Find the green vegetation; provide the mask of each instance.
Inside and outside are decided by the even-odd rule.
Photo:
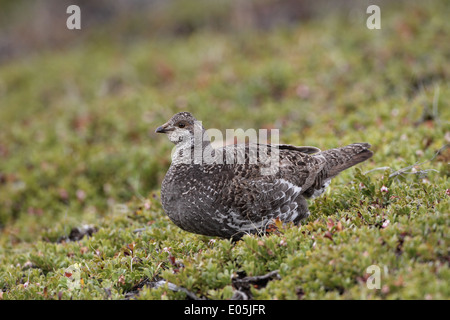
[[[204,299],[231,299],[237,290],[232,280],[240,276],[261,276],[278,269],[279,278],[260,284],[250,284],[249,296],[254,299],[450,299],[449,187],[450,135],[450,55],[448,5],[440,1],[382,8],[382,30],[367,30],[363,12],[361,20],[331,14],[323,19],[311,19],[294,26],[241,32],[222,32],[202,28],[188,35],[125,42],[91,41],[60,51],[46,51],[0,65],[0,299],[185,299],[188,294],[185,290],[172,291],[167,284],[157,287],[147,286],[163,279]],[[325,149],[362,141],[372,143],[373,159],[338,176],[325,195],[311,202],[311,217],[300,226],[284,225],[266,236],[246,236],[238,243],[186,233],[171,223],[161,208],[158,189],[170,162],[171,142],[152,132],[177,111],[191,111],[208,128],[280,128],[281,143],[311,145]],[[373,264],[381,269],[381,289],[369,289],[367,268]],[[94,226],[93,234],[71,242],[70,231],[85,224]]]

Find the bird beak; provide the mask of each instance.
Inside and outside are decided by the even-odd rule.
[[[167,128],[169,127],[168,123],[167,123],[163,125],[158,127],[155,131],[155,133],[165,133],[169,131],[172,131]]]

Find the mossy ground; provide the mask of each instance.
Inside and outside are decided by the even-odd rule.
[[[321,20],[311,20],[293,27],[235,33],[202,30],[185,37],[158,38],[126,44],[106,41],[87,43],[61,52],[51,51],[0,66],[0,299],[122,299],[145,281],[165,280],[207,299],[230,299],[233,295],[232,277],[240,273],[256,276],[278,269],[281,279],[269,281],[265,287],[251,286],[253,299],[449,299],[449,171],[450,149],[442,147],[450,143],[450,74],[448,5],[437,1],[423,5],[416,3],[383,11],[382,30],[368,30],[364,22],[331,15]],[[300,226],[282,225],[275,233],[263,236],[246,236],[238,242],[189,234],[176,227],[165,215],[160,204],[159,185],[169,165],[172,146],[165,138],[152,133],[176,111],[190,110],[207,128],[280,128],[281,143],[316,146],[325,149],[361,141],[372,143],[373,159],[340,175],[325,195],[311,202],[311,217]],[[185,299],[186,292],[144,286],[133,299]],[[84,224],[94,225],[98,232],[77,241],[63,240],[73,228]],[[368,289],[368,266],[380,267],[381,289]],[[418,163],[404,174],[389,178],[389,174]]]

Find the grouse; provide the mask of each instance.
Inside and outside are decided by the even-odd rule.
[[[156,133],[165,133],[175,146],[172,156],[172,162],[163,180],[161,190],[161,198],[164,211],[175,225],[188,232],[237,240],[246,234],[265,233],[267,228],[277,219],[285,223],[292,222],[296,224],[309,216],[307,198],[314,198],[322,194],[330,183],[331,179],[342,171],[370,158],[373,154],[368,143],[355,143],[339,148],[323,151],[314,147],[300,147],[283,144],[248,143],[229,145],[219,148],[214,148],[201,122],[188,112],[181,112],[176,114],[166,123],[156,129]]]

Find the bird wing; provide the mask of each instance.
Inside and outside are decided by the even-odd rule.
[[[250,145],[231,145],[222,148],[224,153],[234,153],[234,163],[227,163],[222,167],[226,172],[228,183],[221,185],[221,190],[217,200],[222,205],[230,209],[231,213],[236,215],[236,220],[246,221],[250,220],[254,223],[262,223],[268,219],[279,217],[285,221],[288,215],[294,213],[298,206],[296,198],[313,185],[325,164],[325,159],[321,157],[314,157],[298,150],[299,147],[284,145],[282,147],[267,145],[268,149],[278,149],[279,157],[276,162],[272,174],[266,174],[268,167],[275,164],[265,158],[261,150],[252,149]],[[250,161],[256,151],[258,160],[256,164]],[[246,160],[247,162],[236,162],[239,160]]]
[[[296,146],[285,144],[276,144],[274,145],[265,145],[273,148],[277,148],[281,150],[292,150],[307,154],[312,154],[316,153],[321,152],[321,149],[318,148],[313,146]],[[259,144],[262,145],[264,144]]]

